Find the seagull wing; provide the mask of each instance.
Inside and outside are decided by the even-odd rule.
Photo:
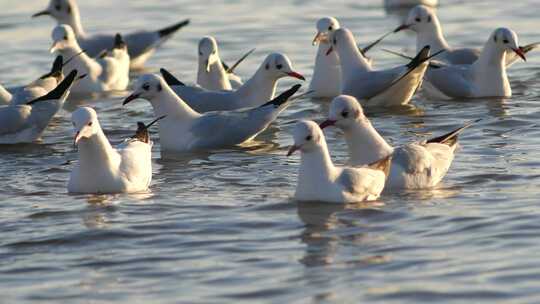
[[[472,74],[471,65],[456,65],[438,69],[428,69],[426,76],[427,81],[444,94],[452,98],[468,98],[474,96],[474,87],[472,81]]]

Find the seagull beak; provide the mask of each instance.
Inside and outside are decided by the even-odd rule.
[[[74,146],[77,146],[79,142],[82,137],[82,135],[80,131],[77,131],[74,138]]]
[[[318,43],[325,40],[324,34],[323,36],[323,33],[319,32],[318,32],[317,33],[314,38],[312,42],[313,47],[314,46],[318,44],[320,44]]]
[[[53,42],[53,43],[50,48],[49,50],[51,54],[55,52],[59,49],[59,42]]]
[[[521,48],[520,46],[519,48],[513,49],[512,50],[521,58],[525,61],[526,61],[525,53]]]
[[[327,56],[331,54],[333,50],[333,46],[329,46],[331,47],[327,50],[326,55]]]
[[[394,33],[397,33],[401,31],[409,29],[411,26],[412,25],[405,24],[398,26],[394,31]]]
[[[135,94],[135,93],[127,97],[124,101],[122,105],[125,105],[134,100],[140,97],[140,94]]]
[[[51,15],[51,14],[48,10],[44,10],[42,11],[41,11],[32,15],[32,18],[34,18],[42,16]]]
[[[210,71],[210,62],[208,58],[205,63],[206,63],[206,72],[209,73]]]
[[[287,156],[287,157],[291,156],[293,153],[300,149],[300,147],[295,145],[293,145],[293,147],[292,145],[288,151]]]
[[[304,76],[299,73],[292,71],[293,72],[288,72],[287,75],[294,78],[298,78],[297,79],[305,81],[306,80]]]
[[[335,120],[331,120],[329,119],[323,122],[319,125],[320,129],[323,129],[330,126],[334,126],[336,122]]]

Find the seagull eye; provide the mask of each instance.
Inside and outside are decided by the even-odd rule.
[[[276,64],[276,68],[279,70],[280,70],[284,67],[283,66],[282,64],[278,64],[277,66]]]
[[[509,42],[509,40],[508,39],[504,39],[503,42],[503,43],[508,44]]]
[[[215,49],[212,53],[212,55],[215,55],[216,53]]]
[[[55,5],[55,9],[58,11],[62,10],[61,9],[61,5]]]
[[[86,125],[91,126],[92,126],[93,122],[90,122]]]
[[[199,54],[201,56],[203,56],[203,52],[200,51]]]
[[[332,25],[331,27],[330,25],[328,28],[329,31],[332,31],[333,29]]]
[[[347,118],[349,114],[349,112],[347,111],[343,111],[341,114],[343,118]]]
[[[309,135],[305,138],[307,142],[308,141],[311,141],[312,140],[312,136],[310,135]]]
[[[64,35],[63,39],[66,40],[68,40],[68,36],[66,35]]]
[[[416,18],[415,19],[416,22],[421,22],[421,18],[418,17]]]
[[[150,89],[150,85],[148,84],[144,84],[142,87],[143,90],[148,91]]]

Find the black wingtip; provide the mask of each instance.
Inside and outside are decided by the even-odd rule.
[[[40,79],[44,79],[50,77],[54,77],[58,78],[61,77],[62,73],[63,65],[63,57],[60,55],[58,55],[55,59],[54,61],[50,72],[40,77]]]
[[[150,138],[148,130],[150,127],[160,120],[166,117],[168,115],[164,115],[162,116],[157,118],[147,125],[146,125],[142,122],[137,122],[137,130],[134,136],[130,138],[136,139],[142,142],[148,143],[150,142]]]
[[[452,146],[456,144],[459,136],[464,130],[477,123],[483,120],[484,119],[477,119],[472,121],[468,122],[461,127],[458,128],[446,134],[427,140],[426,143],[435,143],[446,144],[450,146]]]
[[[179,80],[168,71],[166,69],[162,68],[161,67],[160,72],[166,83],[170,86],[185,86],[185,84]]]
[[[120,33],[118,33],[115,35],[114,48],[115,49],[122,49],[126,47],[127,45],[122,36]]]
[[[67,77],[65,77],[63,81],[54,89],[47,94],[43,96],[28,102],[27,101],[27,105],[31,105],[41,101],[52,100],[56,100],[61,98],[72,85],[77,75],[77,70],[72,70]]]
[[[264,107],[269,105],[273,105],[277,107],[279,107],[285,103],[301,88],[301,84],[296,84],[298,85],[295,85],[272,100],[262,105],[261,107]]]
[[[430,51],[430,47],[431,46],[427,45],[415,56],[407,66],[410,69],[414,69],[423,63],[429,58]]]
[[[161,39],[162,38],[168,36],[174,33],[183,27],[187,26],[190,22],[189,18],[185,20],[170,26],[157,31]]]
[[[524,46],[520,46],[520,48],[525,54],[538,47],[540,44],[539,42],[535,42],[537,43],[532,43]]]

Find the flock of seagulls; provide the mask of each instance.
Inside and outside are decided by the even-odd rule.
[[[147,125],[139,121],[136,133],[114,148],[103,132],[96,111],[88,106],[80,107],[73,112],[74,143],[78,148],[78,161],[72,170],[67,188],[69,193],[127,193],[147,191],[152,179],[151,139],[148,130],[154,124],[158,124],[161,151],[174,153],[213,149],[240,145],[253,139],[275,121],[292,101],[304,98],[332,98],[327,119],[320,124],[306,120],[299,121],[293,129],[293,144],[287,155],[300,152],[301,160],[295,197],[299,200],[345,203],[376,200],[385,189],[423,189],[436,187],[444,178],[451,166],[458,144],[458,136],[476,121],[464,123],[460,128],[427,140],[393,147],[378,133],[364,112],[363,107],[385,107],[407,105],[420,88],[428,98],[446,98],[510,97],[512,93],[506,69],[539,45],[535,43],[520,47],[516,32],[506,28],[494,29],[482,49],[452,48],[445,40],[440,22],[433,7],[437,1],[406,1],[386,0],[385,5],[415,4],[404,24],[364,48],[359,47],[352,31],[342,26],[336,18],[324,17],[316,22],[316,34],[312,44],[319,46],[308,91],[300,93],[301,84],[297,84],[282,92],[276,93],[277,82],[284,77],[305,81],[305,77],[294,69],[291,60],[283,53],[269,53],[250,78],[243,80],[234,73],[237,66],[255,50],[251,50],[230,67],[221,60],[217,40],[211,36],[203,37],[198,43],[198,65],[196,85],[187,85],[163,67],[158,74],[144,74],[133,84],[131,94],[122,101],[124,106],[140,98],[150,103],[156,119]],[[49,7],[33,16],[50,16],[58,22],[52,31],[50,52],[57,55],[50,72],[13,92],[0,87],[0,144],[17,144],[38,141],[52,119],[63,106],[70,93],[94,93],[126,90],[130,83],[129,70],[141,68],[158,47],[190,22],[185,20],[155,31],[141,31],[124,35],[88,35],[83,28],[76,0],[50,0]],[[376,62],[366,54],[387,36],[408,30],[416,34],[417,54],[413,57],[393,51],[388,51],[407,60],[406,64],[384,69],[375,68]],[[345,166],[334,165],[328,149],[323,130],[330,127],[340,128],[348,148],[349,160]]]

